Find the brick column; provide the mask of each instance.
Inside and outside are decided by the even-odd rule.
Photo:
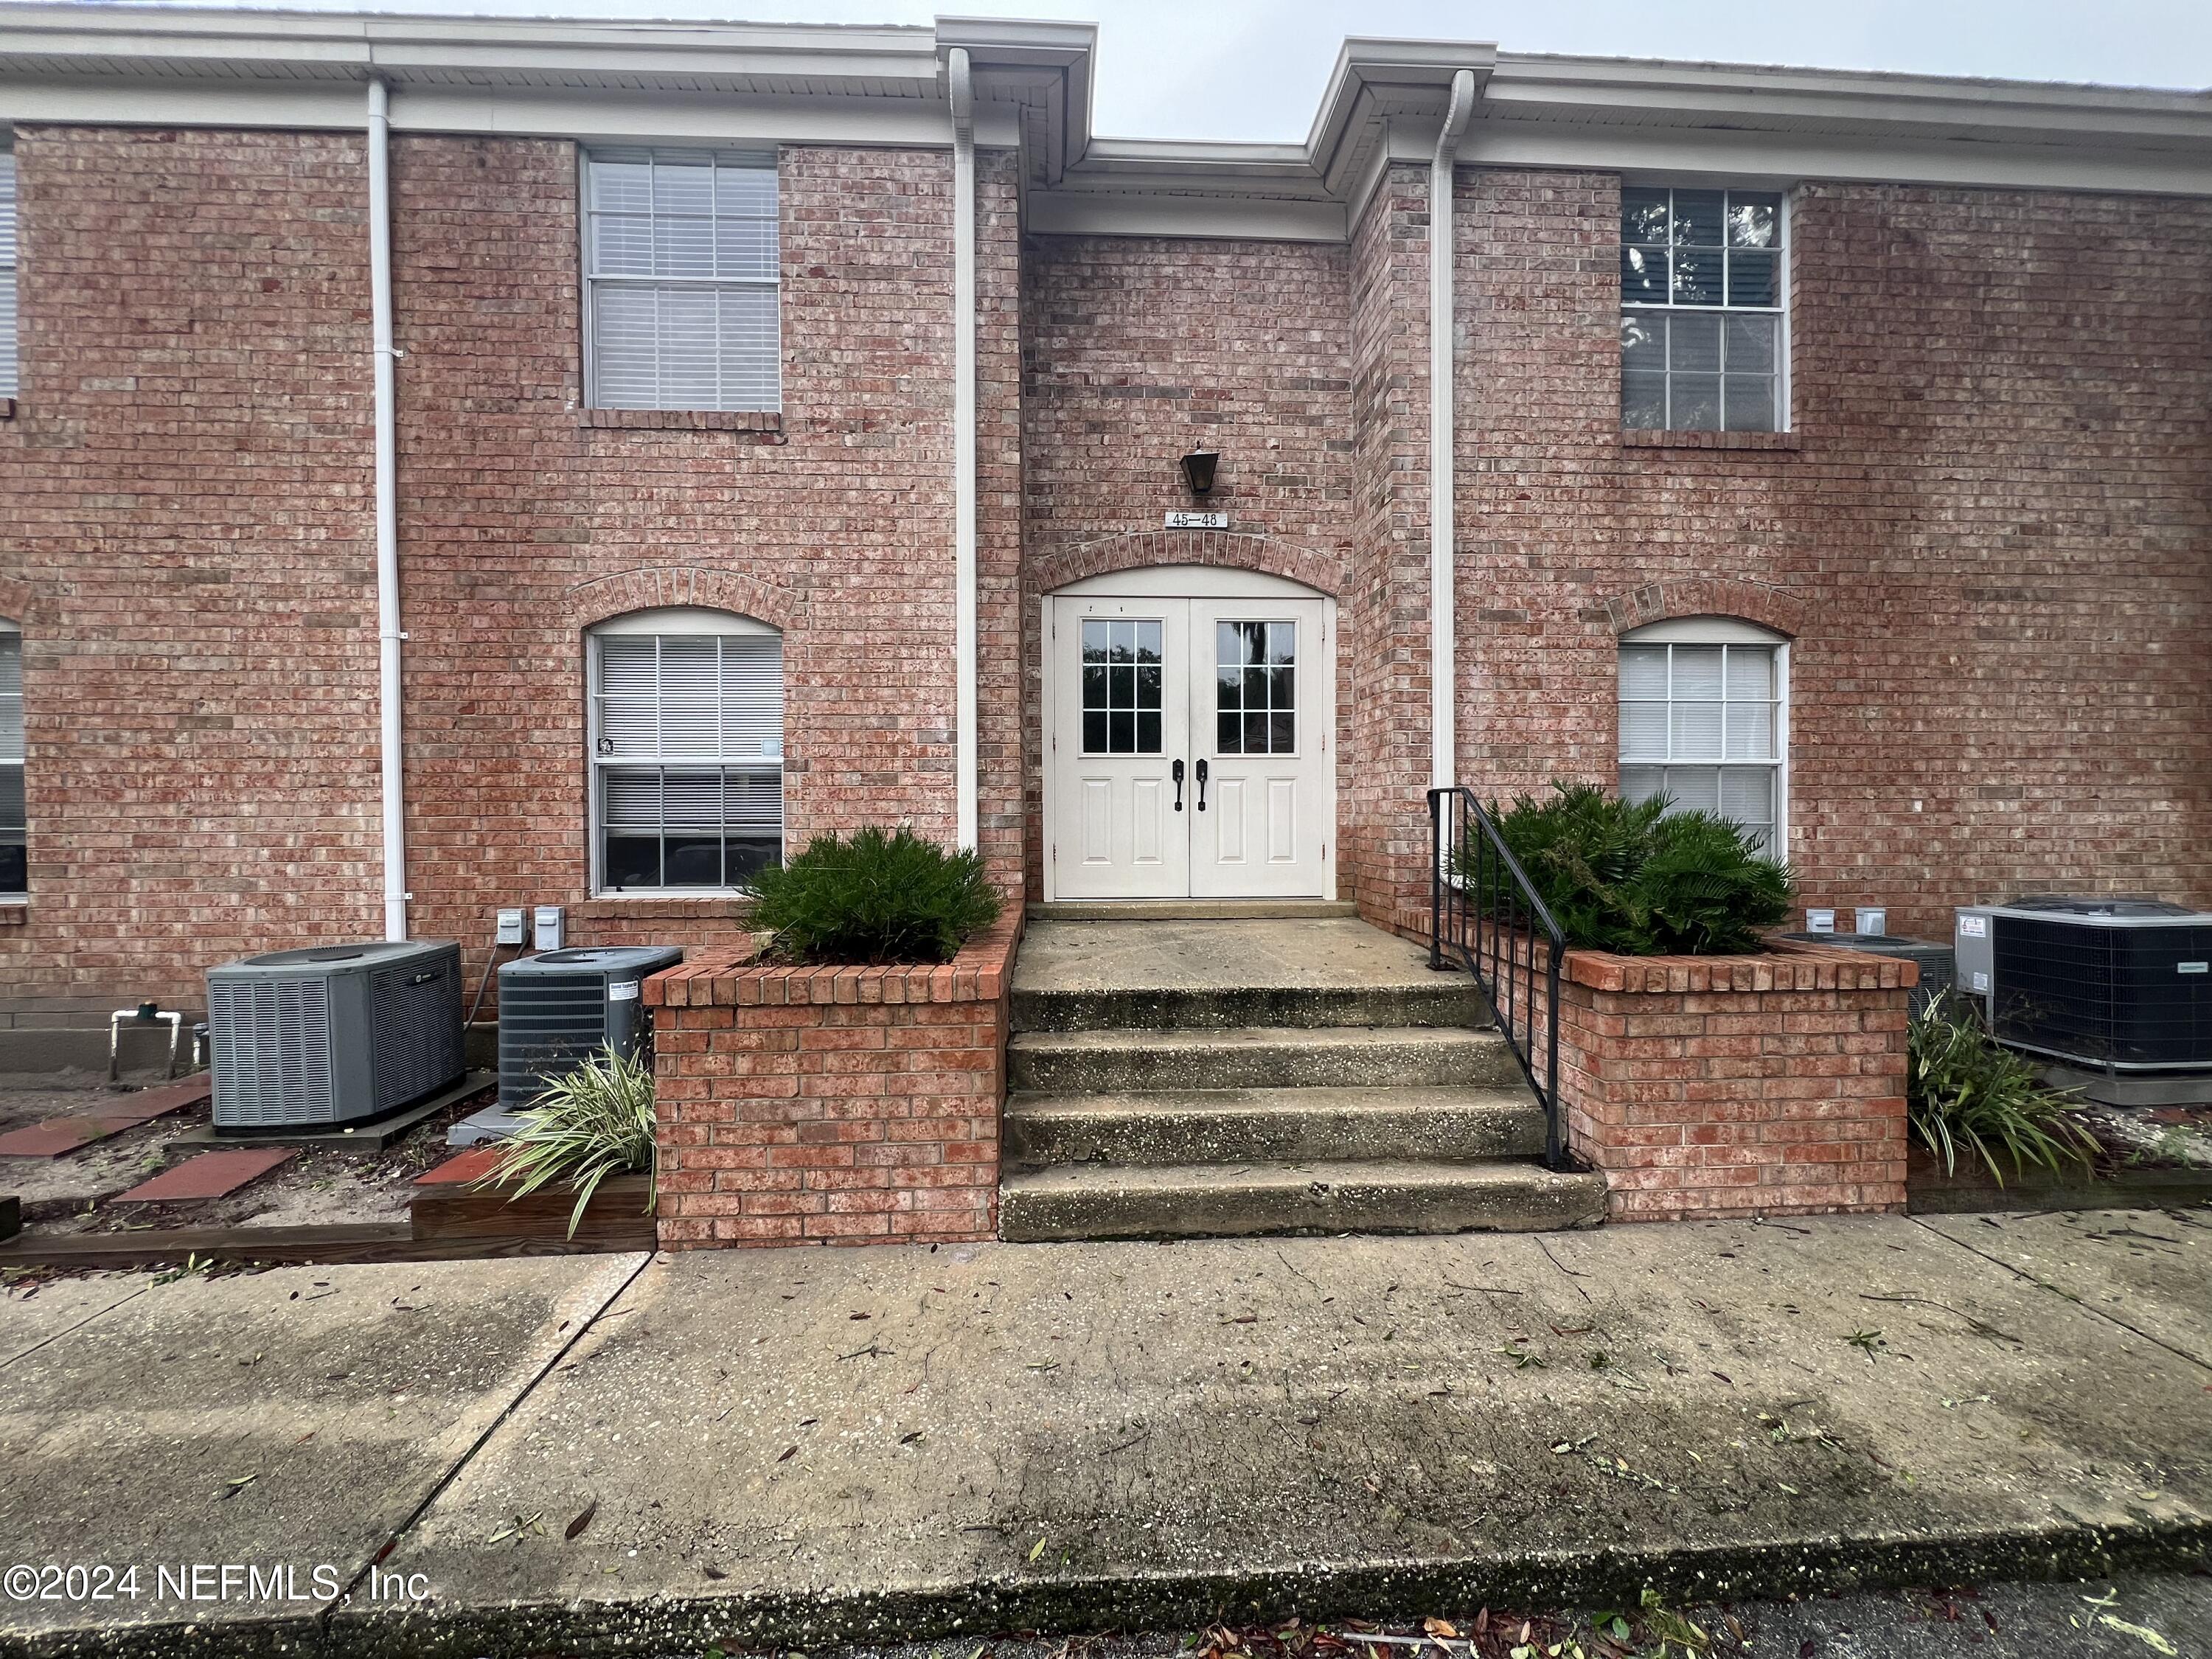
[[[945,966],[781,968],[731,957],[692,962],[647,980],[643,995],[653,1015],[659,1150],[659,1243],[666,1249],[740,1245],[989,1239],[994,1235],[1008,975],[1022,921],[1017,905]]]

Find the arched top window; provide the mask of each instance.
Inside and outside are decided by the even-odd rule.
[[[11,621],[0,617],[0,902],[25,897],[27,891],[27,811],[25,778],[25,737],[20,627]]]
[[[1786,848],[1787,703],[1787,640],[1771,630],[1731,617],[1668,619],[1622,635],[1619,663],[1620,787],[1624,798],[1638,801],[1664,794],[1677,809],[1715,811],[1753,830],[1762,848],[1778,858]]]
[[[587,634],[594,891],[605,893],[714,892],[736,890],[757,870],[781,861],[782,837],[783,692],[782,638],[778,629],[752,618],[704,608],[673,607],[631,613],[596,625]]]

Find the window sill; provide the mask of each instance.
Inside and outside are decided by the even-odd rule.
[[[736,411],[629,409],[585,409],[579,411],[580,425],[591,429],[636,430],[714,431],[750,434],[757,442],[783,443],[783,416],[780,411]]]
[[[1623,448],[1683,449],[1795,453],[1802,450],[1802,434],[1797,432],[1623,429],[1619,434]]]
[[[750,917],[755,903],[751,899],[731,894],[684,895],[665,893],[608,894],[588,899],[573,907],[575,916],[581,920],[631,921],[647,919],[693,921],[718,920],[744,921]]]

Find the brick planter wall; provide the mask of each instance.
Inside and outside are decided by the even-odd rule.
[[[1607,1179],[1613,1220],[1903,1211],[1906,1196],[1906,1008],[1917,964],[1817,947],[1780,945],[1765,954],[1732,957],[1629,957],[1589,951],[1569,951],[1562,971],[1559,1068],[1571,1146]]]
[[[733,954],[690,962],[647,980],[642,994],[653,1012],[660,1152],[659,1239],[663,1248],[988,1239],[994,1235],[1008,975],[1022,921],[1017,903],[999,923],[944,966],[791,968],[760,963]]]

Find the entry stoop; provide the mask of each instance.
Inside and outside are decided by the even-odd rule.
[[[1032,921],[1014,966],[1000,1212],[1000,1237],[1023,1241],[1343,1232],[1407,1233],[1545,1230],[1595,1225],[1605,1214],[1603,1177],[1546,1170],[1544,1116],[1479,992],[1464,975],[1432,973],[1422,949],[1351,917],[1256,920]]]

